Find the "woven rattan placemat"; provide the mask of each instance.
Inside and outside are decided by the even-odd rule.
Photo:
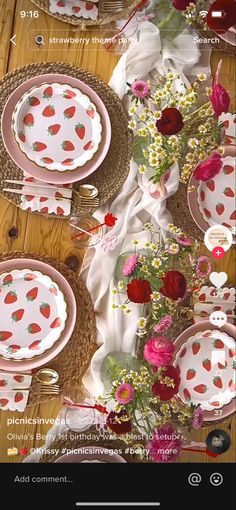
[[[72,271],[63,263],[50,257],[36,253],[17,252],[5,252],[0,255],[0,261],[8,260],[18,258],[28,258],[38,260],[50,265],[61,273],[66,279],[70,285],[74,293],[77,305],[77,317],[74,331],[68,343],[60,353],[45,366],[49,366],[54,369],[59,373],[59,383],[61,392],[71,385],[71,381],[77,382],[81,382],[82,377],[89,366],[92,355],[96,349],[96,324],[93,306],[90,296],[84,284],[75,272]],[[45,402],[55,397],[48,395],[35,395],[31,389],[27,406]]]
[[[125,7],[121,10],[115,11],[110,13],[106,13],[99,11],[98,20],[85,19],[74,16],[55,14],[51,13],[49,9],[50,4],[49,0],[31,0],[35,5],[50,15],[59,19],[64,22],[79,26],[80,26],[83,31],[86,27],[106,25],[114,21],[127,17],[135,8],[140,2],[140,0],[125,0],[124,5]],[[99,3],[98,6],[99,9]]]
[[[172,215],[174,224],[178,227],[182,229],[188,235],[201,241],[203,241],[204,237],[204,233],[200,230],[193,220],[189,210],[187,199],[187,185],[180,183],[177,192],[173,195],[167,199],[167,208]]]
[[[115,194],[117,193],[127,177],[129,170],[129,166],[132,155],[132,136],[131,132],[128,128],[128,116],[120,100],[110,87],[104,83],[101,79],[89,73],[83,69],[75,67],[69,64],[56,62],[52,63],[48,63],[32,64],[19,68],[8,74],[0,81],[0,115],[9,96],[20,84],[35,76],[43,74],[58,73],[71,76],[79,79],[91,87],[99,96],[107,108],[111,123],[112,136],[110,148],[106,157],[100,166],[94,173],[78,183],[73,184],[76,190],[84,182],[89,183],[97,187],[99,193],[100,205],[102,205]],[[5,186],[4,179],[11,179],[22,180],[23,173],[10,158],[3,144],[2,136],[0,134],[0,194],[19,207],[21,199],[19,195],[10,194],[2,191]],[[72,202],[72,213],[76,211],[76,206]],[[55,215],[50,215],[50,217],[55,217]]]
[[[140,456],[132,453],[132,449],[136,444],[136,447],[140,447],[144,444],[139,440],[135,441],[135,439],[132,444],[127,445],[122,439],[117,437],[114,440],[114,434],[111,432],[107,432],[105,438],[100,436],[94,425],[91,428],[83,432],[79,432],[77,433],[72,431],[67,434],[63,434],[63,439],[57,438],[50,444],[49,453],[44,453],[39,462],[46,463],[53,463],[58,458],[67,450],[73,450],[87,446],[95,446],[94,445],[111,450],[122,450],[122,457],[129,463],[140,463],[141,459]],[[59,450],[59,453],[50,453],[56,451]],[[145,462],[144,458],[142,462]]]

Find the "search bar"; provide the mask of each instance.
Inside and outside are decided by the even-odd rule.
[[[27,44],[28,50],[34,51],[37,49],[41,51],[55,50],[58,51],[58,49],[68,51],[68,47],[70,51],[78,51],[78,45],[84,50],[88,49],[90,51],[94,48],[97,52],[98,44],[101,44],[101,49],[103,49],[102,45],[110,41],[111,35],[111,31],[107,30],[107,34],[104,30],[103,35],[97,30],[86,32],[77,31],[79,32],[69,32],[71,33],[65,36],[65,29],[59,29],[51,30],[43,29],[39,31],[38,29],[33,29],[28,31],[27,38]]]

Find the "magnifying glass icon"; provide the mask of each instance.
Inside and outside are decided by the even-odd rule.
[[[37,35],[35,38],[35,40],[36,44],[40,45],[44,45],[45,44],[44,39],[45,38],[41,35]]]

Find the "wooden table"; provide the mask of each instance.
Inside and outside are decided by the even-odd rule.
[[[107,83],[118,60],[116,55],[107,53],[99,43],[80,44],[75,46],[64,43],[63,48],[46,44],[38,48],[34,41],[34,35],[47,32],[48,38],[54,36],[56,31],[57,36],[99,37],[99,31],[80,32],[74,27],[52,18],[40,10],[38,19],[21,19],[20,10],[37,10],[30,0],[0,0],[1,37],[0,42],[0,73],[1,77],[7,72],[26,64],[50,61],[60,61],[70,63],[83,68],[98,76]],[[12,250],[20,251],[39,252],[64,261],[69,254],[77,255],[81,262],[84,253],[75,247],[69,238],[67,221],[47,219],[20,210],[0,196],[0,252]],[[45,419],[56,418],[61,406],[59,398],[47,403],[32,407],[24,413],[0,412],[0,433],[1,437],[0,452],[0,462],[20,462],[22,457],[7,457],[7,448],[14,446],[18,448],[24,446],[28,448],[37,447],[44,443],[44,436],[51,426],[45,423],[36,425],[24,424],[7,426],[7,418],[38,418]],[[234,59],[218,52],[213,52],[212,59],[212,70],[214,71],[219,60],[223,57],[223,83],[234,97],[234,91],[236,67]],[[192,454],[186,453],[181,456],[181,462],[233,462],[233,454],[234,450],[233,445],[230,450],[215,460],[203,454]],[[226,255],[222,261],[216,265],[216,269],[228,272],[230,283],[234,281],[233,271],[235,256],[235,250],[231,249],[231,253]],[[231,426],[231,438],[235,437],[235,418],[219,426],[226,430]],[[210,427],[192,435],[195,440],[204,441],[206,434],[214,427]],[[18,228],[18,238],[12,241],[7,234],[12,225]],[[6,437],[9,433],[17,435],[11,440]],[[15,35],[16,46],[9,40]],[[42,434],[41,440],[36,439],[36,434]],[[202,252],[206,251],[203,246]]]

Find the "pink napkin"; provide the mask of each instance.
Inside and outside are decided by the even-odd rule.
[[[6,410],[23,412],[25,409],[27,404],[32,377],[31,375],[25,375],[17,373],[11,373],[0,371],[0,410]]]
[[[64,198],[72,198],[72,185],[70,184],[60,185],[60,188],[71,188],[70,190],[66,189],[58,189],[58,186],[54,186],[55,190],[30,186],[26,185],[22,187],[22,191],[20,208],[26,211],[39,212],[43,214],[54,214],[64,216],[69,216],[71,211],[71,201]],[[35,182],[35,184],[42,184],[42,182],[30,177],[25,172],[24,179],[29,182]],[[44,197],[44,193],[51,196],[50,198]],[[36,194],[42,196],[33,196]]]

